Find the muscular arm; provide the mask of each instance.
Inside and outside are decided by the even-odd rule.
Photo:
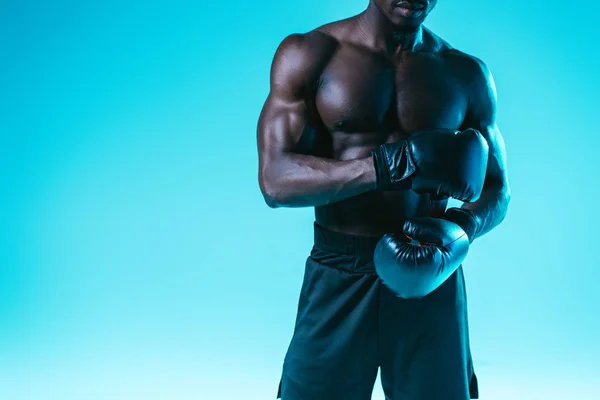
[[[270,207],[305,207],[325,205],[364,193],[375,188],[375,173],[372,157],[348,161],[342,161],[313,156],[309,151],[298,151],[300,143],[310,143],[318,133],[309,125],[307,102],[310,92],[311,82],[318,78],[322,64],[331,50],[327,51],[325,43],[319,43],[319,39],[305,35],[291,35],[282,42],[275,55],[271,71],[270,92],[264,106],[258,123],[259,183],[265,200]]]
[[[506,215],[511,196],[507,173],[506,158],[506,151],[504,141],[496,122],[496,105],[497,99],[495,86],[492,75],[484,64],[477,59],[477,67],[472,84],[470,105],[464,125],[479,130],[488,142],[489,148],[489,157],[484,188],[479,199],[473,203],[465,203],[462,207],[472,212],[480,222],[475,237],[479,237],[490,231],[502,222]]]

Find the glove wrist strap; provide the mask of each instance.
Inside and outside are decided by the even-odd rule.
[[[410,156],[407,140],[400,143],[384,144],[374,149],[371,154],[373,159],[375,169],[377,190],[403,190],[410,189],[412,185],[411,178],[417,169]]]
[[[444,213],[443,219],[447,220],[451,222],[455,223],[461,227],[466,233],[470,243],[472,243],[477,236],[480,224],[480,220],[472,211],[462,208],[450,208]]]
[[[384,190],[388,189],[391,185],[391,181],[388,170],[386,167],[385,156],[384,156],[382,147],[377,147],[372,152],[372,156],[374,164],[376,177],[376,184],[378,190]]]

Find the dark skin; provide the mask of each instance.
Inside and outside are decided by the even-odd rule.
[[[315,207],[316,222],[333,231],[366,236],[375,236],[398,230],[406,219],[423,216],[440,216],[446,207],[447,201],[433,200],[426,194],[417,194],[411,190],[375,191],[376,179],[370,151],[378,145],[404,140],[414,132],[442,128],[457,130],[472,128],[479,130],[488,142],[490,152],[484,189],[478,201],[463,204],[482,221],[478,236],[488,233],[504,219],[510,198],[510,191],[506,169],[506,152],[504,142],[496,121],[496,93],[492,75],[482,61],[455,49],[421,24],[437,1],[408,2],[402,7],[395,7],[398,0],[371,0],[367,9],[359,15],[323,26],[306,34],[291,34],[280,45],[273,60],[270,83],[271,88],[258,123],[259,183],[266,202],[270,207]]]

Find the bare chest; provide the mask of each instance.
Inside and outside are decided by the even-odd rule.
[[[456,129],[461,125],[466,113],[468,102],[466,86],[454,69],[451,62],[441,55],[413,53],[398,60],[389,60],[377,55],[361,53],[349,50],[341,50],[330,62],[322,73],[315,99],[315,106],[323,124],[330,132],[361,133],[380,133],[385,136],[398,132],[405,134],[420,130],[438,128]]]

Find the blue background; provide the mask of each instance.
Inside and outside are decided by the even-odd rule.
[[[278,42],[289,33],[307,31],[319,25],[360,12],[367,0],[329,0],[229,2],[209,1],[16,1],[2,0],[0,10],[0,398],[9,400],[274,399],[283,357],[291,337],[304,261],[311,247],[312,209],[268,209],[262,201],[257,182],[256,121],[267,92],[270,63]],[[590,0],[559,7],[540,0],[515,3],[441,0],[426,24],[452,44],[485,60],[495,75],[499,96],[499,122],[508,147],[513,199],[505,223],[474,244],[465,267],[468,288],[473,352],[484,399],[592,399],[600,389],[594,380],[600,373],[600,274],[597,254],[599,139],[596,123],[599,107],[598,6]],[[378,383],[373,399],[383,399]]]

